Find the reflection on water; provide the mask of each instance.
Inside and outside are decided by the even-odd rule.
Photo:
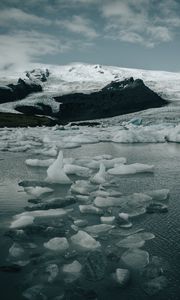
[[[26,233],[26,237],[13,237],[14,240],[23,246],[25,252],[22,256],[23,261],[32,261],[23,267],[21,272],[0,272],[1,300],[22,299],[22,292],[32,286],[48,281],[48,272],[44,273],[49,264],[56,265],[70,264],[73,260],[79,260],[82,265],[86,265],[83,278],[71,283],[63,280],[61,270],[59,279],[45,285],[43,292],[50,299],[56,299],[55,296],[62,295],[66,290],[66,298],[56,298],[60,299],[105,299],[143,300],[150,299],[166,300],[179,299],[180,273],[179,263],[180,259],[179,230],[180,203],[179,198],[180,189],[179,185],[180,145],[174,144],[135,144],[124,145],[109,143],[100,143],[95,145],[85,145],[81,148],[64,150],[64,156],[69,157],[82,157],[86,156],[93,157],[100,154],[110,154],[114,157],[125,156],[130,164],[136,162],[155,165],[155,174],[140,174],[117,177],[118,190],[125,194],[165,188],[170,189],[169,211],[165,214],[146,214],[133,219],[133,229],[144,228],[146,232],[151,232],[155,235],[155,239],[147,240],[142,249],[149,252],[150,259],[158,257],[158,262],[165,272],[159,276],[165,276],[168,280],[168,287],[153,296],[144,291],[143,276],[136,270],[132,270],[132,279],[129,285],[124,289],[117,287],[110,275],[118,267],[124,267],[120,259],[126,249],[114,247],[119,239],[119,235],[116,231],[110,236],[106,234],[101,235],[98,239],[103,246],[106,258],[97,253],[87,259],[84,253],[69,252],[66,256],[52,254],[44,250],[43,243],[48,240],[51,234],[44,234],[44,229],[47,225],[56,229],[56,236],[71,236],[73,231],[69,230],[73,219],[78,217],[75,212],[62,221],[57,218],[39,219],[36,225],[38,229],[35,233],[32,228]],[[8,265],[8,252],[12,244],[12,239],[4,235],[15,213],[21,213],[28,204],[28,197],[21,186],[17,183],[24,180],[31,180],[42,181],[46,176],[46,169],[27,167],[24,163],[25,159],[34,156],[20,153],[11,153],[1,152],[0,158],[4,159],[0,161],[0,218],[1,238],[0,243],[1,249],[0,266]],[[65,196],[68,188],[56,187],[54,197]],[[100,216],[86,216],[90,224],[97,224]],[[98,277],[96,281],[86,279],[92,277]],[[39,294],[39,299],[47,299]],[[11,281],[11,289],[8,288]]]

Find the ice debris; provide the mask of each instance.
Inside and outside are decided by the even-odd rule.
[[[69,248],[69,244],[66,238],[64,237],[57,237],[50,239],[48,242],[44,243],[44,247],[50,250],[63,252],[67,250]]]
[[[99,248],[101,246],[99,242],[95,240],[92,236],[87,233],[87,232],[79,230],[77,234],[76,234],[71,237],[71,241],[73,245],[83,250],[93,250]]]
[[[64,152],[60,151],[57,158],[53,163],[52,166],[51,164],[47,170],[47,181],[52,183],[67,184],[71,184],[71,181],[65,173],[64,169],[63,168],[63,153]]]

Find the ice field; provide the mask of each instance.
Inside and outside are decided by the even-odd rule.
[[[12,299],[12,292],[19,299],[108,299],[121,297],[125,299],[176,299],[179,292],[179,269],[178,265],[179,247],[178,241],[179,231],[178,227],[179,209],[179,136],[179,126],[169,125],[136,126],[129,122],[119,126],[92,128],[54,126],[53,128],[0,129],[1,145],[0,158],[1,186],[2,192],[0,197],[1,213],[1,233],[3,237],[1,241],[2,254],[0,261],[0,276],[3,283],[2,294],[6,293],[6,300]],[[13,278],[12,291],[7,291],[6,280],[9,276]]]

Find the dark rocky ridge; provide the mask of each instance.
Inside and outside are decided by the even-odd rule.
[[[73,121],[89,120],[94,119],[110,117],[134,112],[151,108],[160,107],[166,105],[168,102],[159,96],[145,85],[143,81],[139,79],[135,80],[132,77],[123,81],[118,81],[112,82],[106,86],[100,91],[89,94],[78,93],[65,95],[60,97],[55,97],[56,101],[61,103],[59,113],[55,115],[62,121],[68,122]]]
[[[21,114],[5,113],[0,112],[0,128],[5,127],[26,127],[31,126],[29,127],[44,126],[53,126],[57,124],[57,121],[54,120],[45,116],[29,116]]]
[[[43,126],[46,122],[50,126],[54,124],[66,124],[73,121],[81,121],[97,119],[111,117],[121,115],[151,108],[160,107],[166,105],[168,102],[159,96],[145,85],[143,81],[139,79],[135,80],[131,77],[122,81],[113,81],[101,90],[90,94],[77,93],[56,97],[53,98],[60,103],[60,108],[58,113],[53,113],[51,106],[40,102],[35,105],[24,105],[18,104],[15,109],[20,112],[29,117],[26,122],[20,114],[16,115],[13,122],[13,114],[6,114],[7,118],[6,117],[7,122],[2,120],[3,113],[0,114],[0,126],[10,126],[9,123],[15,126],[37,126],[33,124],[42,123]],[[17,85],[8,85],[5,87],[0,88],[0,104],[3,99],[2,94],[6,96],[9,102],[26,97],[29,93],[42,91],[41,81],[47,80],[49,74],[46,69],[45,73],[40,72],[37,74],[33,71],[27,74],[29,78],[28,82],[21,79],[19,79]],[[33,118],[36,115],[41,115],[53,117],[54,121],[47,118],[49,120],[43,120],[42,118],[36,117],[33,122]]]
[[[23,99],[31,93],[42,92],[42,87],[41,85],[30,80],[28,80],[28,82],[20,78],[19,79],[17,83],[18,84],[10,84],[6,86],[0,86],[0,104],[14,101]]]

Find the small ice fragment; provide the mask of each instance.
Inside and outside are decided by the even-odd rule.
[[[50,165],[47,171],[47,179],[45,179],[49,182],[63,184],[71,184],[71,181],[65,173],[64,169],[63,168],[63,153],[64,152],[60,151],[57,158],[52,165]]]
[[[54,159],[46,159],[42,160],[38,159],[26,159],[25,161],[26,165],[30,166],[39,167],[48,167],[56,160]]]
[[[82,265],[76,260],[74,261],[72,262],[74,263],[64,265],[63,268],[63,272],[68,273],[80,273],[82,269]]]
[[[88,222],[87,220],[79,219],[78,219],[74,221],[74,224],[79,227],[82,227],[87,226]]]
[[[168,190],[170,189],[163,189],[159,190],[149,191],[144,191],[144,194],[146,194],[151,197],[152,197],[153,201],[160,201],[167,200],[169,196],[170,191]]]
[[[106,176],[106,171],[105,167],[103,163],[101,163],[100,166],[99,172],[93,176],[90,180],[91,182],[97,184],[101,184],[106,182],[106,178],[107,174]]]
[[[99,248],[101,246],[99,242],[95,240],[92,236],[87,233],[88,232],[82,231],[80,230],[79,232],[71,237],[71,241],[73,245],[78,247],[83,250],[93,250]]]
[[[52,193],[54,190],[50,188],[46,187],[37,186],[35,187],[24,187],[24,191],[28,194],[36,198],[38,198],[42,195],[46,193]]]
[[[128,221],[129,217],[130,216],[126,213],[119,213],[119,217],[124,220],[127,221]]]
[[[46,243],[44,243],[44,247],[50,250],[63,252],[67,250],[69,248],[69,244],[66,238],[65,237],[59,238],[60,237],[56,237],[51,239]]]
[[[28,215],[23,216],[23,215],[21,216],[11,223],[10,228],[14,228],[12,229],[18,228],[22,228],[27,226],[33,224],[34,220],[34,216],[30,216],[32,215],[28,216]]]
[[[89,168],[84,167],[76,165],[70,164],[66,164],[65,163],[64,168],[65,173],[69,175],[70,174],[74,174],[78,176],[85,177],[89,177],[91,174],[91,170],[90,172]]]
[[[12,257],[16,257],[16,258],[23,255],[24,254],[24,250],[19,244],[15,243],[12,243],[14,244],[10,247],[9,252],[9,253]]]
[[[129,282],[130,278],[130,274],[129,270],[125,269],[118,268],[118,270],[117,268],[115,274],[112,274],[115,276],[113,276],[120,287],[123,287]]]
[[[115,216],[109,216],[105,217],[107,216],[102,216],[101,218],[100,216],[101,223],[107,224],[111,224],[110,225],[114,224],[115,220]]]
[[[83,180],[79,180],[75,182],[71,187],[71,192],[76,193],[83,195],[87,195],[96,189],[96,187],[91,184],[87,181]]]
[[[123,255],[121,257],[122,262],[130,268],[137,270],[142,269],[149,263],[149,253],[146,251],[139,249],[130,249],[123,253]]]
[[[91,234],[99,234],[107,232],[116,227],[114,225],[106,224],[97,224],[99,225],[94,225],[85,227],[84,230]]]
[[[102,210],[92,205],[79,205],[79,209],[81,213],[86,214],[95,214],[99,215],[102,214]]]
[[[133,163],[135,164],[127,165],[115,165],[115,167],[111,169],[110,168],[107,172],[112,175],[121,175],[132,174],[148,172],[153,172],[154,170],[154,166],[152,165],[143,164],[137,163]]]
[[[57,265],[55,264],[51,264],[46,268],[46,272],[50,275],[48,277],[48,281],[49,283],[53,282],[58,275],[59,271],[59,269]]]

